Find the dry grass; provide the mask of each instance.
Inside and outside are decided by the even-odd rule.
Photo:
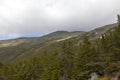
[[[97,80],[110,80],[109,77],[105,76],[107,77],[100,78]]]

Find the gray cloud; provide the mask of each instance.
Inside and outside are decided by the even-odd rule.
[[[75,30],[89,30],[103,25],[112,23],[116,22],[116,15],[120,13],[120,4],[119,6],[120,0],[0,0],[0,38],[8,37],[9,38],[18,37],[26,35],[35,34],[40,34],[42,35],[53,31],[60,30],[70,30],[68,31]]]

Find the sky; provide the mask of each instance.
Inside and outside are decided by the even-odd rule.
[[[8,39],[20,37],[35,37],[44,35],[52,32],[61,30],[74,31],[88,31],[98,27],[100,27],[104,25],[115,23],[117,19],[116,16],[116,15],[120,13],[120,0],[0,0],[0,39]]]

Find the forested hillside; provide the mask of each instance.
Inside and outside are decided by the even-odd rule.
[[[98,39],[95,39],[91,41],[89,38],[89,36],[84,36],[84,37],[79,44],[78,44],[77,40],[72,39],[68,39],[58,44],[57,45],[57,42],[53,48],[57,49],[55,50],[49,50],[45,49],[42,53],[38,55],[33,57],[27,58],[25,60],[9,64],[6,64],[0,63],[0,80],[86,80],[90,79],[91,75],[91,73],[96,73],[100,76],[95,80],[109,80],[113,78],[118,78],[120,77],[118,73],[119,73],[120,67],[120,16],[118,16],[118,24],[116,27],[105,34],[101,35],[102,36]],[[56,48],[54,47],[56,46],[57,46]]]
[[[51,45],[52,47],[52,44],[58,42],[71,38],[76,36],[81,35],[85,32],[81,31],[73,32],[61,31],[57,31],[52,33],[51,33],[47,35],[41,37],[31,38],[20,38],[8,40],[4,40],[0,41],[0,61],[6,63],[14,62],[14,61],[23,59],[24,58],[35,55],[39,54],[44,51],[45,48],[50,46]]]

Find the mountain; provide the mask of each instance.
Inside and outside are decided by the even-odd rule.
[[[94,30],[86,32],[82,31],[75,31],[71,32],[65,31],[57,31],[41,37],[35,38],[21,38],[8,40],[4,40],[0,41],[0,61],[3,62],[7,63],[17,61],[15,60],[20,60],[25,58],[28,57],[39,54],[43,52],[47,49],[48,50],[55,50],[52,48],[54,44],[54,48],[55,47],[65,40],[73,39],[75,39],[73,40],[78,42],[78,45],[84,37],[84,36],[88,36],[92,40],[99,38],[102,34],[106,33],[115,27],[116,24],[112,24],[108,25],[94,29]]]
[[[4,64],[0,63],[0,79],[3,80],[92,80],[94,77],[94,80],[111,80],[113,79],[118,80],[120,74],[119,70],[120,70],[119,64],[120,65],[120,36],[119,37],[120,31],[120,25],[112,24],[110,24],[87,32],[75,31],[76,32],[59,31],[37,38],[20,38],[12,40],[2,41],[1,42],[1,49],[0,47],[1,55],[1,61],[5,63]],[[6,63],[10,63],[11,64],[3,65]]]
[[[81,31],[73,32],[61,31],[58,31],[54,32],[44,36],[36,38],[21,38],[8,40],[4,40],[0,41],[0,61],[5,62],[9,62],[13,61],[17,58],[19,57],[22,58],[26,56],[33,55],[36,53],[38,53],[40,50],[57,41],[71,38],[76,36],[81,35],[85,32]],[[35,50],[31,52],[35,52],[30,54],[26,53],[31,51],[31,50],[31,49],[35,49]]]

